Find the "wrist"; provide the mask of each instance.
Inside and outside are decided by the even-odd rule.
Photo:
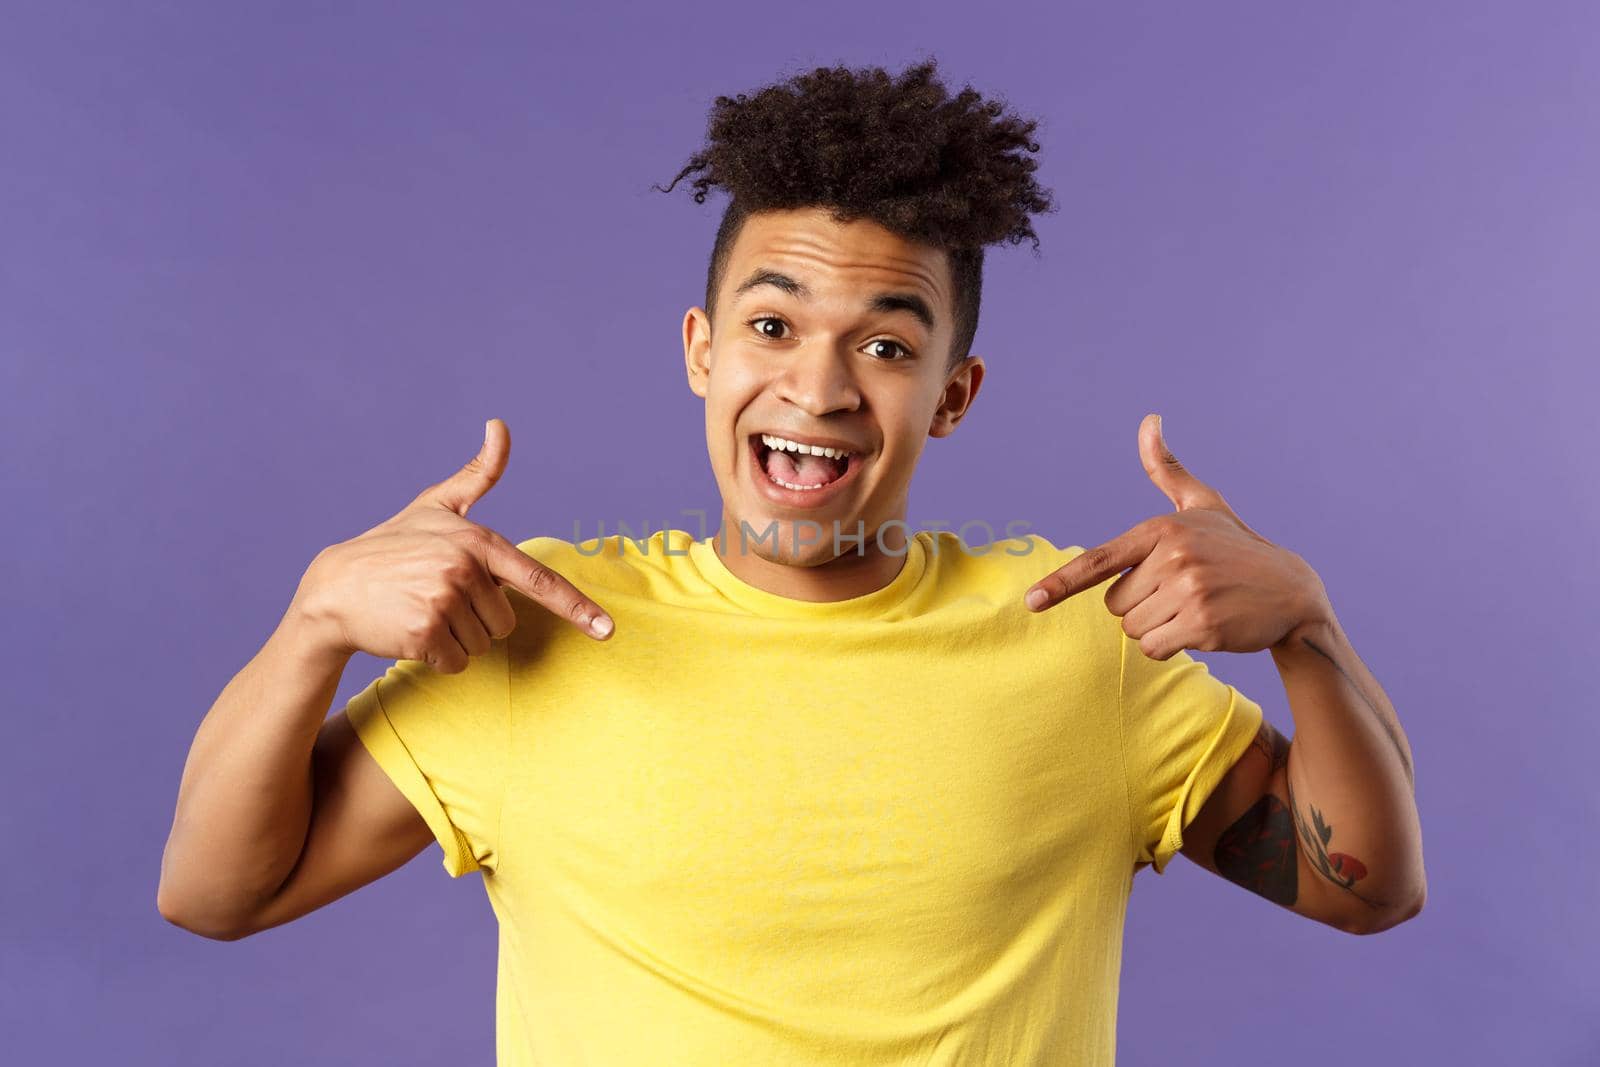
[[[1330,608],[1325,608],[1308,616],[1289,630],[1281,640],[1270,648],[1274,658],[1290,656],[1307,651],[1306,640],[1322,648],[1329,648],[1334,643],[1338,628],[1337,623]]]
[[[345,644],[340,628],[334,620],[297,600],[290,603],[270,640],[293,658],[313,668],[341,670],[356,651]]]

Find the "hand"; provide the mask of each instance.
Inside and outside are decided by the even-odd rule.
[[[1322,582],[1311,567],[1296,554],[1261,537],[1236,516],[1220,494],[1188,472],[1166,446],[1158,415],[1147,415],[1139,427],[1139,451],[1146,474],[1177,508],[1174,514],[1147,519],[1114,539],[1084,553],[1030,587],[1025,599],[1031,610],[1042,611],[1131,567],[1107,589],[1104,600],[1109,611],[1122,618],[1122,628],[1150,659],[1166,660],[1182,649],[1250,653],[1278,645],[1303,623],[1332,615]]]
[[[356,538],[324,549],[308,568],[289,610],[315,623],[341,652],[363,651],[381,658],[423,660],[443,674],[464,671],[470,656],[482,654],[514,629],[516,617],[502,582],[601,640],[612,631],[610,616],[563,577],[521,551],[499,533],[465,519],[470,507],[495,485],[505,469],[511,447],[506,423],[494,418],[486,424],[484,444],[478,455],[451,477],[428,488],[396,515]]]

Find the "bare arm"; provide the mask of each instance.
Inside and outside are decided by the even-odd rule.
[[[341,711],[324,719],[350,655],[321,641],[313,624],[293,606],[257,655],[231,680],[200,724],[184,769],[173,825],[163,855],[157,905],[164,918],[202,936],[231,940],[286,922],[328,903],[392,871],[419,853],[433,837],[423,819],[369,756]]]
[[[1411,752],[1391,705],[1332,618],[1297,628],[1273,650],[1297,726],[1292,745],[1268,723],[1215,790],[1185,834],[1184,855],[1205,868],[1301,914],[1352,933],[1377,933],[1412,918],[1422,909],[1426,894],[1419,823],[1413,797]]]
[[[500,420],[490,420],[481,452],[453,476],[427,489],[397,515],[355,539],[326,548],[313,560],[276,630],[253,659],[231,680],[198,727],[182,776],[173,824],[163,855],[156,907],[167,920],[203,936],[231,940],[289,921],[349,893],[404,864],[434,838],[426,822],[367,752],[342,711],[326,717],[346,664],[358,649],[382,658],[422,661],[441,673],[458,673],[516,626],[516,616],[502,584],[527,596],[600,641],[612,633],[612,621],[600,606],[496,532],[466,520],[468,509],[497,482],[507,463],[510,433]]]

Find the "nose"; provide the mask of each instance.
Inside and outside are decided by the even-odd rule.
[[[814,417],[820,417],[836,412],[854,411],[861,406],[861,395],[852,374],[848,359],[827,345],[798,346],[784,361],[783,367],[774,384],[774,393],[781,399],[794,405]]]

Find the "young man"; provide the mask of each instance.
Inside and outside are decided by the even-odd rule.
[[[953,433],[978,396],[986,365],[973,354],[984,244],[1033,236],[1027,216],[1051,205],[1031,177],[1032,128],[967,91],[948,97],[928,62],[900,75],[823,68],[753,96],[717,100],[707,149],[684,170],[733,193],[713,250],[705,302],[682,322],[688,386],[704,403],[708,451],[723,502],[718,533],[511,542],[465,517],[507,468],[509,431],[491,419],[480,455],[381,525],[316,557],[274,635],[220,696],[194,739],[164,860],[157,906],[170,921],[211,938],[234,939],[290,921],[390,872],[437,840],[450,876],[479,872],[501,926],[496,1043],[501,1064],[1111,1064],[1124,911],[1135,871],[1178,854],[1304,916],[1359,934],[1388,928],[1420,910],[1425,886],[1408,748],[1387,698],[1344,639],[1318,577],[1300,557],[1259,537],[1164,447],[1155,418],[1139,428],[1147,472],[1176,508],[1089,552],[1031,535],[968,547],[953,534],[906,529],[907,492],[924,442]],[[1273,652],[1297,726],[1293,745],[1185,649]],[[357,649],[399,661],[344,708],[324,719],[344,666]]]

